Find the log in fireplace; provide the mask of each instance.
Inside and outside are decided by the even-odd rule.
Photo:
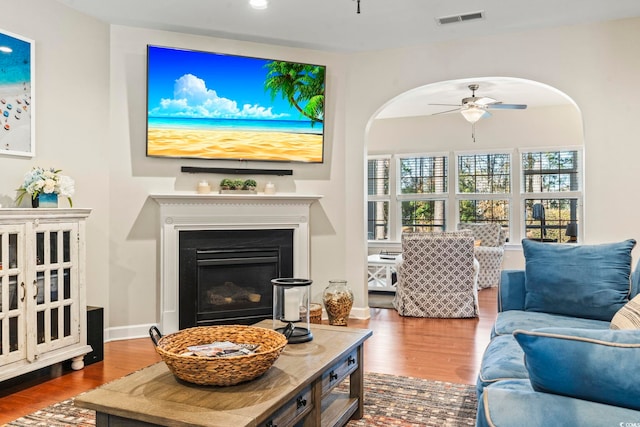
[[[273,291],[270,279],[281,277],[293,277],[293,229],[257,229],[255,230],[203,230],[179,232],[179,328],[223,324],[250,324],[272,317],[273,303]]]

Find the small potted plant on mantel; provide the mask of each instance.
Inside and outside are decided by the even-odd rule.
[[[248,179],[244,181],[243,186],[243,190],[247,190],[255,192],[257,184],[255,180],[251,179]]]
[[[220,194],[230,194],[237,193],[252,194],[256,194],[256,186],[257,184],[255,180],[251,179],[244,180],[240,179],[230,179],[226,178],[220,181]]]

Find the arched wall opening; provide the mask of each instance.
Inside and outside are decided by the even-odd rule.
[[[513,174],[519,173],[518,150],[545,150],[577,148],[584,152],[584,138],[582,114],[575,102],[567,95],[556,89],[541,82],[511,77],[474,77],[462,79],[436,82],[412,89],[396,96],[381,106],[369,121],[365,138],[367,156],[442,153],[449,153],[450,192],[455,192],[455,182],[451,177],[455,176],[455,153],[464,152],[470,153],[508,151],[512,153]],[[472,125],[465,120],[458,110],[439,114],[443,111],[454,110],[464,97],[472,96],[468,85],[476,82],[480,86],[475,95],[489,97],[504,103],[528,104],[525,110],[490,110],[491,117],[484,117],[477,122],[472,135]],[[519,243],[525,233],[521,228],[511,230],[510,249],[505,257],[504,268],[523,268],[524,262]],[[399,235],[385,241],[368,241],[368,254],[378,253],[382,250],[400,251]],[[511,221],[516,224],[523,213],[518,198],[514,197],[511,203]],[[455,209],[448,208],[448,229],[455,228]],[[515,186],[511,192],[516,196],[520,191]],[[584,206],[580,206],[580,215],[584,210]],[[515,179],[515,185],[519,185],[519,180]]]

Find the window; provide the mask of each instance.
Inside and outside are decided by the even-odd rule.
[[[461,154],[457,156],[457,173],[458,187],[457,191],[458,207],[458,217],[460,222],[498,222],[508,231],[509,225],[509,212],[511,192],[511,155],[507,153],[482,153],[480,154]]]
[[[536,150],[506,151],[462,153],[448,153],[371,156],[368,162],[368,240],[399,242],[402,232],[425,232],[454,230],[458,222],[495,222],[502,225],[511,241],[519,242],[523,237],[548,242],[576,242],[581,231],[581,224],[583,192],[582,149],[563,148],[550,150]],[[455,184],[449,173],[449,159],[455,159]],[[456,190],[450,191],[449,186]]]
[[[533,151],[521,153],[522,165],[522,200],[524,207],[525,234],[527,238],[548,242],[574,242],[578,240],[579,220],[579,208],[582,204],[581,152],[577,150],[565,150],[561,151]]]
[[[392,240],[399,241],[402,232],[426,232],[436,230],[444,230],[446,226],[446,204],[448,188],[448,155],[408,155],[396,157],[388,156],[370,156],[368,160],[367,233],[368,240]]]
[[[370,158],[368,161],[368,222],[367,226],[368,234],[368,240],[385,240],[389,239],[389,205],[390,197],[389,193],[390,181],[389,176],[391,160],[389,156],[379,158]]]
[[[399,157],[399,193],[397,197],[400,203],[402,232],[425,232],[437,230],[445,231],[446,223],[446,202],[448,182],[448,158],[444,156],[423,156],[419,157]]]

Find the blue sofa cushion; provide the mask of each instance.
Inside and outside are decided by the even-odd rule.
[[[565,316],[562,315],[536,312],[530,312],[518,310],[511,310],[498,313],[492,331],[492,337],[498,335],[511,335],[515,330],[519,329],[530,330],[548,327],[576,328],[593,329],[610,329],[610,323],[606,321]]]
[[[631,252],[637,241],[630,239],[622,242],[597,245],[547,244],[526,239],[522,241],[525,260],[526,287],[525,310],[559,314],[578,317],[610,321],[615,313],[628,301],[631,285]]]
[[[528,373],[524,363],[524,352],[518,343],[512,335],[503,335],[495,337],[491,340],[483,354],[480,369],[476,386],[477,396],[481,395],[485,387],[493,383],[506,379],[524,379],[528,378]]]
[[[506,380],[498,382],[487,387],[478,403],[477,427],[570,427],[637,426],[640,422],[640,412],[624,408],[551,394],[537,392],[532,389],[528,380]]]
[[[525,363],[533,390],[562,395],[638,410],[640,410],[640,390],[636,376],[640,354],[640,330],[599,330],[568,328],[543,328],[532,331],[517,330],[513,334],[525,353]]]

